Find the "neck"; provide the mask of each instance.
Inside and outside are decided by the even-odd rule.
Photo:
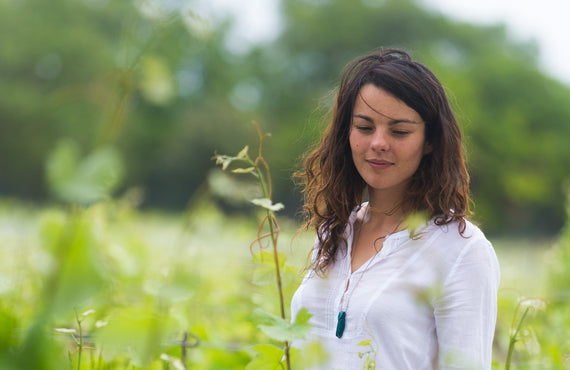
[[[392,191],[388,192],[384,191],[381,192],[373,189],[369,189],[369,200],[367,216],[365,222],[373,224],[382,229],[391,228],[401,223],[405,216],[405,212],[403,204],[403,195],[401,191]]]
[[[372,225],[376,225],[375,227],[381,230],[387,229],[391,229],[397,225],[401,224],[405,216],[403,210],[397,205],[391,208],[387,209],[379,209],[369,204],[367,208],[366,215],[363,221],[368,224]]]
[[[372,189],[368,189],[369,199],[369,205],[371,210],[375,213],[383,213],[389,216],[389,215],[398,213],[402,211],[403,199],[403,192],[398,190],[390,191],[380,191]]]

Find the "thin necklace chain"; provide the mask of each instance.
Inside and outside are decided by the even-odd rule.
[[[379,208],[372,206],[369,201],[367,205],[367,212],[368,210],[375,213],[379,213],[383,214],[387,216],[391,216],[393,215],[401,208],[402,204],[401,202],[398,203],[393,207],[387,210],[383,210]]]
[[[401,220],[390,233],[381,236],[375,239],[374,244],[374,248],[376,252],[368,261],[365,266],[360,276],[349,295],[347,295],[349,288],[351,278],[352,274],[352,269],[350,265],[349,268],[346,280],[345,288],[339,304],[339,316],[337,326],[337,330],[336,334],[338,338],[342,337],[344,330],[346,310],[347,312],[350,301],[350,298],[358,286],[363,277],[368,270],[369,267],[379,253],[381,249],[377,251],[375,245],[378,240],[383,240],[390,235],[396,232],[396,230],[401,226]],[[362,224],[361,224],[352,242],[352,246],[354,247],[355,243],[358,239],[362,228]],[[362,220],[364,221],[371,207],[368,205],[365,213]],[[346,306],[343,311],[343,304],[346,297]],[[340,327],[342,323],[342,328]]]

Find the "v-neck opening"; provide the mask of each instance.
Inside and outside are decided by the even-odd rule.
[[[345,261],[348,261],[345,271],[349,279],[356,273],[363,272],[391,254],[397,252],[401,246],[406,244],[406,242],[415,238],[410,235],[410,230],[407,228],[391,234],[387,235],[384,241],[382,248],[378,253],[373,255],[368,259],[354,271],[352,271],[352,249],[354,244],[355,230],[355,225],[358,216],[358,212],[368,206],[370,202],[363,202],[360,206],[356,207],[354,211],[350,215],[348,224],[349,228],[346,233],[346,247],[345,251],[347,254]],[[419,234],[423,233],[425,229],[434,224],[433,218],[426,223],[426,224],[419,227],[412,233],[416,234],[419,229]],[[375,257],[376,261],[369,261]],[[367,266],[366,270],[363,266]]]
[[[394,252],[397,247],[403,244],[403,242],[394,244],[394,241],[401,239],[408,238],[409,233],[407,229],[405,229],[392,234],[387,235],[383,242],[382,249],[376,253],[371,256],[354,271],[352,271],[352,249],[354,241],[354,235],[349,239],[350,243],[350,246],[347,252],[347,258],[348,262],[349,274],[351,277],[355,274],[359,272],[364,272],[373,265],[375,261],[372,261],[373,259],[380,260]],[[396,239],[391,242],[387,242],[391,239]]]

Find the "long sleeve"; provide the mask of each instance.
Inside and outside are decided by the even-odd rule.
[[[433,303],[439,354],[439,369],[491,369],[492,355],[492,345],[496,320],[497,306],[497,294],[500,278],[500,270],[496,255],[491,245],[486,239],[476,237],[466,244],[457,258],[446,278],[439,296]]]

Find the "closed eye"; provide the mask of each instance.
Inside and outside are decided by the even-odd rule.
[[[405,136],[409,134],[410,133],[409,131],[401,130],[393,130],[392,133],[393,135],[398,136]]]
[[[354,126],[358,131],[363,132],[370,132],[372,131],[372,127],[365,125],[356,125]]]

